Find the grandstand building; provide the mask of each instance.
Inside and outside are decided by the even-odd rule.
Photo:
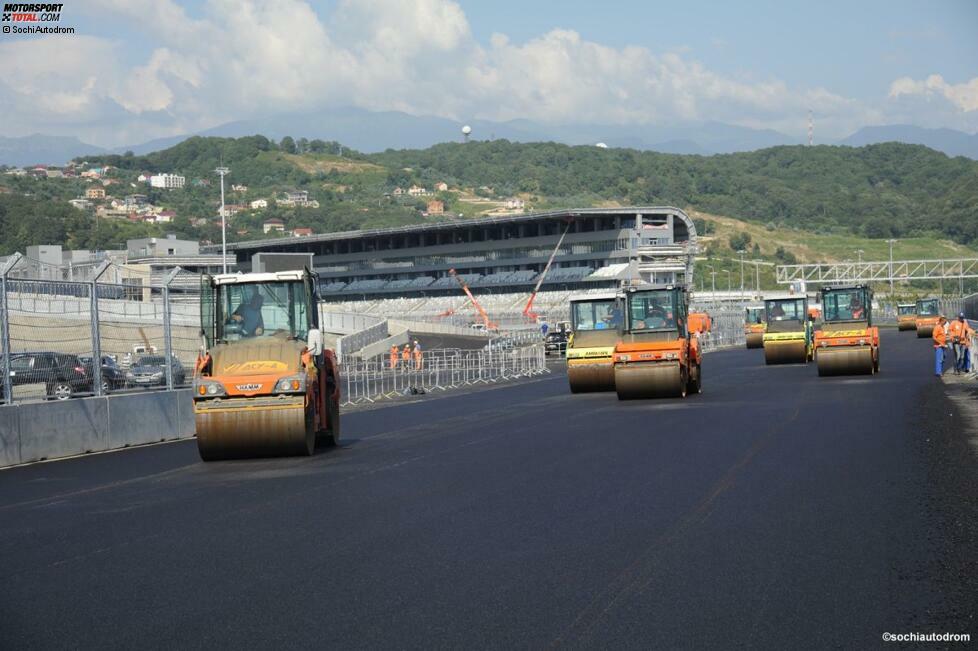
[[[560,245],[543,285],[543,290],[579,290],[612,288],[628,278],[658,283],[687,283],[691,277],[696,234],[692,221],[682,210],[671,207],[634,207],[569,210],[481,219],[448,221],[386,229],[366,230],[228,244],[229,255],[236,257],[238,269],[249,270],[255,253],[310,253],[321,283],[321,295],[326,302],[458,295],[458,284],[448,273],[453,268],[473,289],[484,288],[492,293],[514,293],[532,290],[559,241]],[[208,252],[219,252],[219,247],[210,247]]]

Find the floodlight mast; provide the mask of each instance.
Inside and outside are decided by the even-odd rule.
[[[225,199],[224,176],[230,172],[229,168],[222,165],[217,168],[215,172],[220,175],[221,181],[221,209],[222,241],[222,273],[227,274],[228,270],[227,265],[226,238],[226,216]]]

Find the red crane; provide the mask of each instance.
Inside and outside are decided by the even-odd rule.
[[[453,267],[448,272],[459,284],[467,296],[469,300],[477,310],[487,331],[498,329],[498,325],[491,320],[488,314],[471,292],[468,286],[460,275],[457,274]]]
[[[536,296],[549,271],[555,257],[560,248],[564,239],[570,228],[572,222],[568,221],[567,225],[558,242],[551,254],[549,259],[544,269],[541,273],[534,289],[523,311],[524,316],[535,322],[539,318],[538,314],[532,311],[532,306]]]

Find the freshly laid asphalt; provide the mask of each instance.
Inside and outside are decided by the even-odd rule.
[[[885,332],[881,375],[873,377],[818,378],[814,365],[765,367],[761,350],[710,353],[704,360],[704,393],[687,399],[619,402],[613,394],[571,395],[560,372],[540,380],[345,415],[343,445],[308,458],[201,463],[191,441],[0,471],[0,648],[624,648],[865,648],[880,645],[883,632],[960,632],[978,639],[974,605],[978,604],[978,464],[965,441],[968,432],[933,374],[930,343],[907,333]]]

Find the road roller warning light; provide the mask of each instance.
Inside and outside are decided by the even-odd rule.
[[[571,334],[566,351],[567,372],[571,393],[615,390],[613,360],[614,349],[620,340],[624,316],[623,294],[608,293],[583,295],[570,298]]]
[[[623,336],[614,351],[614,376],[615,388],[619,399],[670,397],[684,397],[689,393],[701,393],[701,352],[696,334],[688,331],[687,293],[682,287],[629,287],[625,293],[625,315]]]
[[[202,346],[195,370],[193,396],[198,448],[203,461],[249,457],[311,455],[317,444],[336,445],[340,435],[339,404],[339,370],[334,352],[324,348],[318,321],[317,276],[307,269],[302,271],[202,276],[201,319]]]
[[[898,330],[903,331],[916,330],[916,304],[897,304],[897,311]]]
[[[765,316],[766,330],[762,338],[766,364],[806,363],[812,359],[812,319],[809,315],[807,297],[803,295],[780,298],[765,299]]]
[[[748,306],[745,310],[745,321],[744,330],[746,342],[746,349],[763,348],[763,336],[766,329],[765,315],[763,304],[756,306]]]
[[[918,338],[931,338],[933,333],[933,328],[937,325],[940,314],[939,298],[928,298],[926,299],[921,299],[916,302],[916,309],[915,326]]]
[[[823,325],[814,333],[815,358],[819,376],[837,375],[876,374],[879,370],[879,330],[872,325],[872,291],[866,284],[856,286],[823,288],[821,293],[823,304]]]

